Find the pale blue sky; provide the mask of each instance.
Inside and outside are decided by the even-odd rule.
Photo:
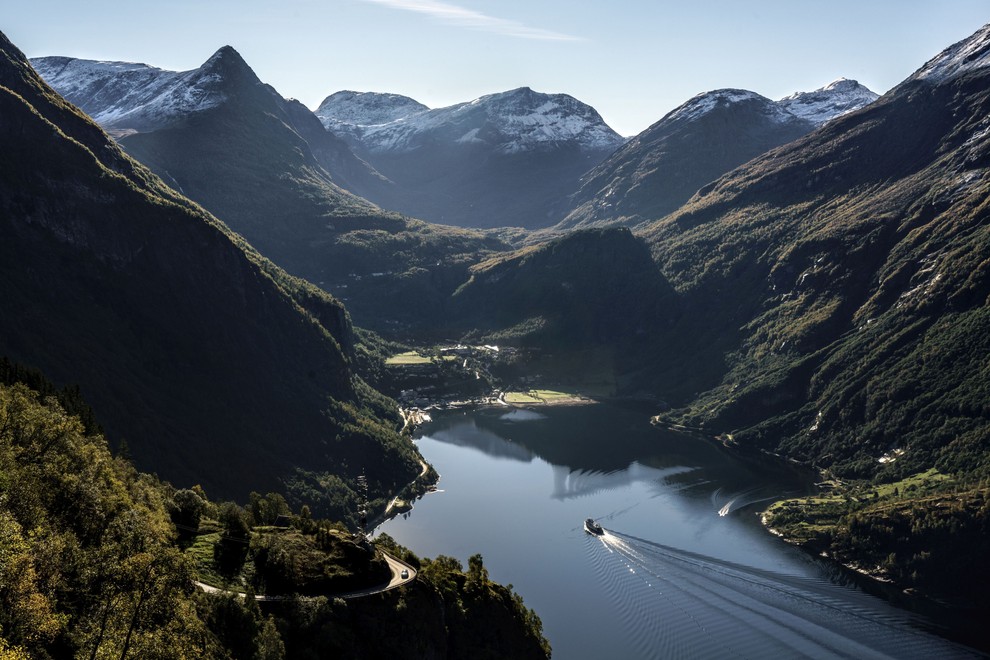
[[[566,92],[595,107],[612,127],[626,136],[637,133],[698,92],[724,87],[745,88],[773,98],[820,87],[839,77],[855,78],[880,94],[898,83],[942,49],[990,22],[989,0],[771,0],[743,2],[736,0],[601,0],[177,0],[148,2],[144,0],[36,0],[5,4],[0,29],[29,56],[54,55],[143,62],[175,71],[196,68],[223,44],[237,48],[261,79],[314,109],[327,94],[343,89],[396,92],[436,108],[525,85],[542,92]]]

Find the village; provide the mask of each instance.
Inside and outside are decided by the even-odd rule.
[[[415,425],[429,420],[429,411],[480,405],[530,406],[587,404],[608,393],[606,389],[591,387],[586,383],[579,387],[545,375],[538,367],[542,356],[539,350],[503,346],[458,344],[398,353],[385,360],[386,374],[383,389],[398,400],[409,423]]]

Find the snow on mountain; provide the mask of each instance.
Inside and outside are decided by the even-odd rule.
[[[738,89],[721,89],[699,94],[693,97],[670,113],[665,117],[665,121],[692,121],[696,120],[720,106],[726,106],[746,101],[760,103],[765,106],[765,113],[772,118],[782,122],[794,119],[790,115],[771,100],[754,92]]]
[[[807,120],[820,125],[834,118],[860,108],[876,100],[879,96],[856,81],[841,78],[820,89],[809,92],[799,92],[775,102],[754,92],[738,89],[721,89],[698,94],[666,116],[665,121],[695,121],[718,107],[726,107],[743,102],[762,104],[764,114],[781,123],[793,122],[796,118]]]
[[[142,131],[160,128],[182,117],[217,106],[227,98],[223,91],[223,67],[235,52],[228,47],[219,50],[200,68],[184,72],[168,71],[137,63],[95,61],[63,57],[32,58],[31,63],[43,79],[67,99],[81,108],[107,129],[125,129]]]
[[[395,95],[375,95],[365,104],[362,97],[341,97],[350,103],[330,102],[337,94],[328,98],[317,112],[328,128],[346,126],[346,133],[352,135],[371,153],[412,151],[424,140],[437,140],[451,144],[487,144],[499,152],[508,154],[529,151],[559,143],[575,143],[588,150],[605,150],[614,148],[623,142],[623,138],[613,131],[593,108],[568,95],[538,93],[526,87],[494,94],[444,108],[428,109],[409,98]]]
[[[928,62],[907,80],[926,80],[932,82],[940,82],[973,70],[990,66],[990,23],[966,39],[960,41],[946,49]]]
[[[812,121],[819,125],[872,103],[880,96],[854,80],[840,78],[826,86],[810,92],[797,92],[778,101],[778,105],[795,115]]]
[[[386,124],[421,112],[428,111],[428,107],[411,98],[397,94],[369,92],[365,93],[346,90],[334,93],[325,99],[315,112],[327,128],[332,130],[335,125],[356,126],[366,126]]]

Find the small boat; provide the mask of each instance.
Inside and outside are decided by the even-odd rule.
[[[594,535],[600,536],[604,534],[604,530],[602,526],[593,519],[589,518],[584,521],[584,528],[587,533]]]

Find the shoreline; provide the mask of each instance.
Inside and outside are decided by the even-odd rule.
[[[422,407],[398,407],[404,423],[399,433],[414,434],[417,427],[433,421],[431,411],[503,407],[520,409],[554,407],[563,407],[599,404],[599,401],[583,395],[577,394],[570,396],[536,400],[522,404],[505,401],[504,392],[500,391],[480,398],[439,402],[432,402]],[[420,457],[422,469],[419,475],[394,496],[380,515],[372,522],[370,534],[374,534],[382,525],[399,515],[413,511],[416,501],[429,494],[437,492],[441,476],[438,472],[436,480],[426,486],[424,492],[412,493],[412,498],[407,500],[402,497],[403,493],[412,488],[427,474],[432,466]]]
[[[534,407],[538,408],[549,407],[558,407],[600,404],[599,400],[580,394],[570,394],[563,396],[555,396],[548,398],[544,398],[532,395],[527,392],[517,392],[513,391],[508,393],[504,392],[499,393],[497,399],[501,405],[517,408],[525,408]],[[507,401],[505,398],[506,394],[521,394],[530,398],[530,400],[524,401]]]

